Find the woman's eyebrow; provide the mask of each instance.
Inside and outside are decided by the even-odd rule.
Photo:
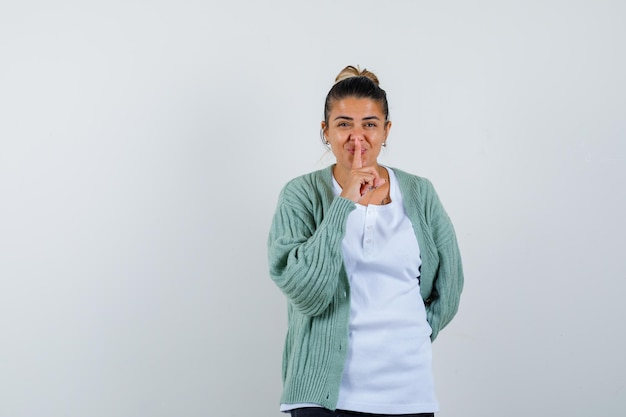
[[[335,121],[339,119],[351,120],[351,121],[355,119],[351,117],[339,115],[334,119]],[[373,115],[374,116],[368,116],[361,119],[362,120],[379,120],[381,119],[377,116]]]

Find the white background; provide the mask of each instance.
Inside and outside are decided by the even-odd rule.
[[[459,315],[434,343],[436,379],[443,417],[601,416],[620,417],[626,412],[625,295],[626,203],[626,3],[617,0],[469,1],[117,1],[0,1],[0,417],[279,416],[280,364],[286,321],[286,302],[267,274],[266,237],[278,192],[288,179],[332,163],[318,139],[324,97],[337,73],[348,63],[374,70],[389,95],[393,125],[388,149],[379,161],[430,178],[455,224],[464,260],[466,284]]]

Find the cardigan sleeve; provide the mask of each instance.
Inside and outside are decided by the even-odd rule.
[[[464,280],[461,257],[453,225],[442,205],[432,185],[427,181],[429,188],[429,198],[425,208],[439,262],[433,284],[433,289],[430,297],[427,301],[427,318],[433,330],[431,337],[433,341],[439,332],[451,321],[458,311]]]
[[[459,303],[464,280],[460,256],[456,240],[455,239],[442,246],[437,248],[440,261],[437,276],[434,282],[433,294],[430,303],[427,308],[428,320],[433,330],[431,337],[433,341],[440,331],[449,324],[458,311]]]
[[[354,203],[342,197],[335,197],[327,209],[321,222],[317,225],[313,214],[312,203],[287,187],[281,192],[270,230],[268,242],[268,252],[270,276],[296,310],[305,315],[315,316],[323,313],[331,303],[336,292],[343,261],[341,253],[341,244],[345,231],[345,227],[348,215],[354,208]]]

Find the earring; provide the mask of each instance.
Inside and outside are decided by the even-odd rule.
[[[323,132],[323,129],[320,129],[320,138],[322,142],[325,146],[330,147],[330,143],[329,142],[326,138]]]
[[[386,142],[383,142],[382,145],[382,147],[386,147],[387,146]]]

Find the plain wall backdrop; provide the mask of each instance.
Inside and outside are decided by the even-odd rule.
[[[279,416],[280,366],[286,323],[286,301],[267,273],[266,238],[279,190],[290,178],[333,163],[318,139],[324,99],[337,73],[348,63],[375,71],[388,93],[393,127],[382,162],[431,179],[457,229],[467,279],[459,315],[434,343],[435,375],[442,417],[602,416],[621,417],[626,413],[625,306],[626,192],[626,2],[605,0],[479,1],[146,1],[0,1],[0,417],[68,417]]]

